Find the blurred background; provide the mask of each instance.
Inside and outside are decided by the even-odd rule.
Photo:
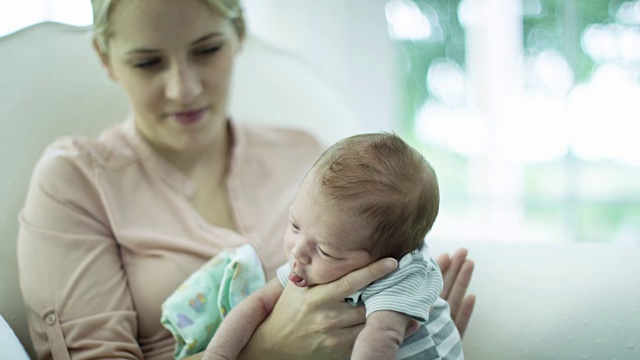
[[[341,95],[365,130],[395,130],[429,158],[439,176],[442,194],[440,215],[430,236],[446,240],[542,243],[602,242],[640,245],[640,147],[638,125],[640,115],[640,0],[244,0],[251,35],[293,53],[310,66]],[[91,24],[90,0],[0,0],[0,36],[45,20],[84,26]]]

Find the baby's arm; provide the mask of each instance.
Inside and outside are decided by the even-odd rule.
[[[249,341],[257,327],[266,319],[273,309],[278,299],[282,293],[283,287],[277,279],[273,279],[261,289],[252,294],[232,309],[222,322],[208,346],[204,354],[203,359],[229,360],[237,357],[240,352]]]
[[[374,359],[396,359],[400,346],[404,340],[407,326],[412,318],[404,314],[394,311],[385,310],[373,312],[367,317],[365,327],[358,336],[354,345],[351,360]]]

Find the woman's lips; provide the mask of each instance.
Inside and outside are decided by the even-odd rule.
[[[171,115],[175,120],[175,121],[182,125],[189,126],[187,125],[192,125],[197,123],[204,118],[209,108],[205,108],[201,109],[174,113]]]

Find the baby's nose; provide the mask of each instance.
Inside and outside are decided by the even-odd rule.
[[[307,265],[310,263],[310,258],[306,250],[301,247],[302,246],[296,245],[292,250],[292,254],[294,258],[294,259],[302,264]]]

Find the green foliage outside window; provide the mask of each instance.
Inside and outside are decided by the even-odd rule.
[[[574,72],[576,82],[582,82],[588,80],[596,64],[584,51],[581,46],[581,34],[590,24],[602,24],[614,21],[610,9],[614,10],[619,1],[599,0],[523,0],[523,26],[525,55],[534,55],[544,50],[551,49],[557,50],[564,55]],[[536,6],[540,6],[540,12],[536,13]]]
[[[640,167],[623,165],[612,161],[585,161],[569,152],[565,158],[556,161],[523,165],[522,201],[527,223],[539,228],[553,228],[562,231],[566,238],[576,241],[601,242],[630,235],[635,240],[640,232],[640,184]],[[421,141],[415,131],[416,114],[431,95],[425,81],[429,67],[434,60],[448,58],[465,68],[465,34],[457,16],[460,0],[413,0],[428,18],[432,25],[442,30],[426,40],[395,40],[394,45],[399,58],[398,70],[401,74],[402,103],[399,128],[401,133],[429,158],[438,172],[441,185],[442,202],[452,214],[464,215],[472,205],[478,207],[478,201],[471,198],[469,172],[474,160],[443,147]],[[535,56],[545,50],[555,50],[564,56],[573,73],[575,85],[588,81],[598,64],[584,49],[582,34],[592,24],[610,24],[616,22],[615,11],[625,2],[620,0],[522,0],[523,17],[522,24],[524,57]]]

